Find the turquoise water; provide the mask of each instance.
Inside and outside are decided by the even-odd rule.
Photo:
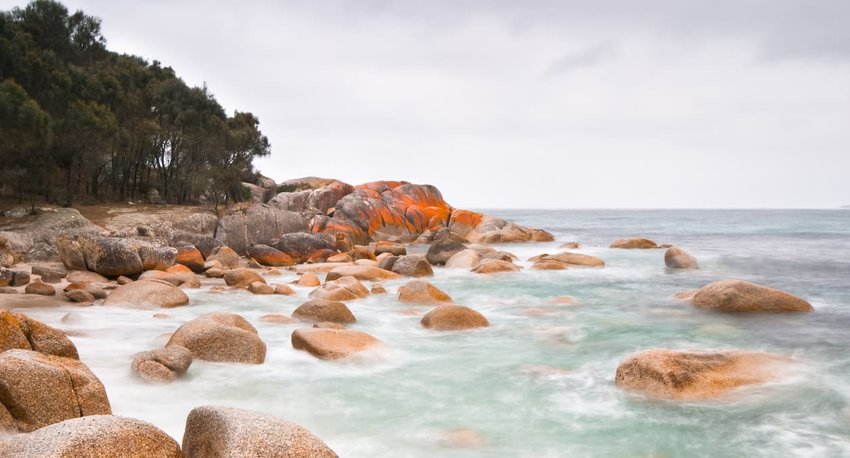
[[[297,297],[258,297],[244,292],[212,293],[202,290],[190,291],[192,305],[168,312],[168,320],[153,319],[151,311],[69,307],[25,312],[71,332],[83,359],[105,383],[115,413],[149,420],[180,440],[187,412],[199,404],[222,404],[266,411],[305,425],[345,457],[519,456],[526,457],[598,456],[690,457],[695,456],[850,456],[850,211],[609,211],[494,211],[490,213],[554,232],[558,242],[502,246],[523,260],[574,240],[584,245],[579,251],[606,259],[605,269],[513,273],[487,276],[438,268],[433,282],[460,303],[479,310],[491,320],[491,328],[471,332],[441,333],[421,329],[418,318],[429,309],[398,305],[393,294],[402,281],[384,283],[390,294],[348,303],[359,320],[354,327],[380,338],[387,348],[350,363],[321,362],[291,348],[290,334],[298,325],[267,324],[257,319],[265,313],[289,313],[306,299],[309,288],[297,289]],[[652,401],[618,390],[612,382],[619,361],[633,352],[653,347],[692,349],[740,349],[766,351],[789,356],[798,361],[793,372],[775,383],[743,389],[722,400],[688,403]],[[187,378],[167,386],[147,385],[129,372],[130,355],[160,343],[158,336],[203,313],[219,310],[238,312],[253,322],[269,348],[266,364],[257,366],[195,362]],[[722,278],[741,278],[787,290],[809,300],[817,311],[807,315],[735,316],[702,311],[674,301],[671,295]],[[606,248],[614,239],[637,235],[684,247],[700,260],[700,271],[671,273],[664,269],[663,250],[613,250]],[[446,431],[457,428],[474,429],[484,444],[472,449],[451,448],[443,439]],[[567,295],[579,300],[579,306],[553,305],[552,298]],[[271,281],[290,281],[295,275],[288,273]]]

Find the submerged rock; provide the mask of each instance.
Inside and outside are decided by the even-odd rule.
[[[217,312],[204,315],[181,326],[171,337],[166,346],[179,345],[189,349],[195,359],[218,362],[234,362],[260,364],[264,362],[266,351],[266,345],[260,338],[255,328],[244,318],[236,314],[221,312]]]
[[[337,267],[327,273],[326,280],[330,281],[338,279],[345,276],[351,276],[361,281],[377,281],[392,280],[400,278],[399,274],[373,266],[351,265]]]
[[[6,420],[0,412],[0,429],[16,429],[22,432],[32,431],[57,422],[86,415],[110,414],[111,410],[105,390],[99,379],[89,370],[87,366],[76,359],[50,355],[24,349],[11,349],[0,354],[0,401],[10,415]]]
[[[426,328],[437,330],[461,330],[489,326],[489,321],[480,313],[468,307],[457,305],[441,305],[436,307],[426,314],[421,320],[421,324]]]
[[[681,248],[674,246],[667,249],[665,253],[664,259],[666,267],[672,269],[698,269],[699,267],[696,258]]]
[[[359,331],[319,328],[305,328],[296,330],[292,333],[291,340],[293,348],[306,351],[319,359],[330,360],[342,359],[381,344],[379,340],[368,334]]]
[[[627,249],[653,249],[658,248],[657,243],[651,240],[643,238],[628,238],[626,239],[620,239],[613,242],[610,246],[610,248]]]
[[[688,300],[695,306],[706,309],[727,312],[809,312],[814,310],[810,303],[786,292],[742,280],[726,279],[709,284],[696,291],[690,298],[686,295],[681,296],[681,300]]]
[[[172,344],[164,348],[138,353],[134,355],[131,365],[132,370],[139,374],[143,378],[149,381],[158,383],[169,382],[186,373],[192,362],[192,352],[186,348],[176,344]]]
[[[149,423],[131,418],[108,415],[89,415],[79,418],[69,419],[40,429],[31,433],[12,436],[6,444],[0,443],[0,455],[10,457],[38,457],[61,458],[90,457],[135,457],[182,458],[179,444],[165,433]]]
[[[193,409],[187,418],[183,441],[183,457],[189,458],[259,457],[266,458],[336,458],[337,456],[326,444],[306,429],[292,422],[266,414],[235,408],[212,406],[204,406]]]
[[[413,280],[398,288],[398,302],[407,304],[435,305],[452,302],[452,298],[447,294],[428,282],[423,280]]]
[[[119,286],[104,300],[103,306],[124,306],[138,308],[170,308],[189,304],[189,298],[181,289],[167,282],[156,280],[140,280]]]
[[[740,386],[762,383],[775,377],[779,364],[788,362],[788,359],[771,354],[750,352],[704,352],[678,351],[663,349],[652,349],[635,354],[622,361],[616,371],[615,384],[621,388],[641,392],[658,398],[684,400],[706,399],[718,397]]]
[[[479,262],[472,270],[473,273],[486,274],[504,272],[515,272],[520,270],[520,268],[512,263],[512,262],[494,259],[486,259]]]

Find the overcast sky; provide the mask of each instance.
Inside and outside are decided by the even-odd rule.
[[[251,1],[153,0],[143,1],[73,0],[64,4],[102,18],[109,49],[159,60],[172,67],[191,85],[207,84],[226,109],[255,112],[272,144],[272,156],[258,163],[262,172],[277,180],[310,175],[334,177],[354,184],[381,179],[399,179],[437,185],[451,205],[476,208],[681,207],[832,207],[850,203],[850,0],[724,0],[404,1],[358,0]],[[0,0],[4,10],[24,3]]]

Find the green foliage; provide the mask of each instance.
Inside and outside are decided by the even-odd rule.
[[[276,193],[291,192],[295,192],[295,191],[311,189],[309,184],[303,183],[299,183],[297,184],[284,184],[278,185],[276,189]]]
[[[137,57],[108,52],[99,19],[78,11],[72,14],[62,4],[51,0],[35,0],[25,7],[0,13],[0,159],[0,194],[32,198],[36,194],[50,201],[69,203],[74,199],[125,200],[143,197],[149,188],[156,188],[164,200],[179,203],[196,201],[203,195],[224,193],[228,200],[241,200],[243,177],[254,175],[253,159],[271,153],[268,139],[259,131],[259,120],[250,113],[237,111],[230,117],[206,87],[189,87],[169,67]]]

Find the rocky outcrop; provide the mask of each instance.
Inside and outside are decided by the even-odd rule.
[[[0,353],[6,350],[15,349],[29,350],[49,355],[75,359],[79,359],[76,347],[63,332],[31,318],[23,314],[15,313],[0,309]]]
[[[363,285],[354,277],[341,277],[339,279],[327,282],[322,286],[310,292],[309,297],[312,299],[323,299],[333,301],[342,301],[353,300],[367,297],[369,293],[367,288]]]
[[[119,286],[104,300],[103,306],[120,306],[136,308],[171,308],[188,304],[190,299],[181,289],[168,282],[157,280],[141,280]]]
[[[350,265],[337,267],[327,273],[326,280],[330,281],[338,279],[346,276],[350,276],[362,281],[376,281],[393,280],[401,277],[399,274],[373,266]]]
[[[138,353],[134,355],[131,365],[132,370],[145,380],[156,383],[165,383],[170,382],[183,375],[187,372],[192,363],[193,359],[191,351],[184,347],[176,344],[172,344],[164,348]]]
[[[456,210],[452,212],[448,227],[452,235],[472,243],[501,243],[524,242],[542,242],[553,241],[554,237],[548,232],[538,229],[531,229],[502,219],[465,210]]]
[[[426,258],[422,255],[407,255],[398,257],[392,264],[392,271],[400,275],[410,276],[414,277],[433,276],[433,270]]]
[[[429,329],[445,331],[452,330],[462,330],[489,326],[489,321],[480,313],[468,307],[457,305],[440,305],[428,312],[421,320],[422,326]]]
[[[68,419],[27,434],[15,435],[6,443],[0,443],[0,456],[13,457],[34,457],[57,458],[88,457],[137,457],[182,458],[179,445],[173,438],[149,423],[136,419],[107,415],[90,415],[79,418]]]
[[[255,328],[241,316],[231,313],[217,312],[204,315],[183,325],[174,332],[166,346],[179,345],[188,349],[196,359],[219,362],[233,362],[259,364],[264,363],[266,351],[266,345],[260,338]]]
[[[428,282],[423,280],[413,280],[398,288],[398,302],[406,304],[435,305],[452,302],[451,297],[447,294]]]
[[[286,181],[280,185],[278,189],[287,189],[287,191],[280,192],[267,203],[279,209],[303,213],[309,213],[325,215],[334,207],[340,199],[351,193],[355,189],[350,185],[336,180],[311,177]]]
[[[328,446],[302,426],[286,420],[266,414],[233,408],[213,406],[204,406],[193,409],[188,416],[183,437],[183,457],[189,458],[261,457],[266,458],[336,458],[337,456]]]
[[[304,231],[307,227],[304,219],[300,214],[290,211],[283,210],[266,204],[256,204],[245,209],[241,209],[220,219],[215,238],[240,254],[245,254],[248,247],[259,244],[270,244],[276,239],[286,234]]]
[[[342,324],[348,324],[356,322],[356,318],[347,306],[341,302],[319,299],[315,300],[311,300],[301,305],[292,312],[292,317],[303,321],[312,322],[330,322]]]
[[[0,413],[0,429],[15,430],[26,432],[68,419],[89,415],[110,414],[111,410],[104,387],[97,377],[82,363],[75,359],[49,355],[33,351],[20,349],[11,349],[0,354],[0,403],[9,416]]]
[[[698,269],[699,267],[696,258],[683,249],[675,246],[674,246],[667,249],[664,256],[664,259],[666,267],[672,269]]]
[[[293,348],[306,351],[319,359],[332,360],[346,358],[368,349],[375,347],[381,344],[379,340],[372,336],[363,332],[340,329],[316,328],[296,329],[292,334],[291,339]]]
[[[716,398],[738,387],[765,382],[775,377],[780,365],[789,361],[785,358],[764,353],[742,352],[701,352],[652,349],[635,354],[622,361],[616,371],[615,382],[618,387],[665,399],[688,400]]]
[[[316,234],[305,232],[299,232],[282,235],[273,246],[273,247],[299,262],[304,262],[311,258],[315,253],[324,250],[336,251],[335,239],[327,234]]]
[[[628,238],[626,239],[620,239],[613,242],[610,246],[610,248],[627,249],[652,249],[659,248],[656,242],[648,239],[642,238]]]
[[[780,290],[741,280],[729,279],[711,283],[696,291],[690,299],[691,304],[704,309],[726,312],[809,312],[814,310],[810,303],[800,298]]]
[[[296,265],[296,260],[290,256],[277,249],[266,245],[260,244],[248,247],[247,250],[246,256],[257,261],[261,265],[266,266],[281,267]]]

